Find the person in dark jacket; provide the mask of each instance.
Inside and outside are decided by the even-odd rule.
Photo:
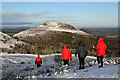
[[[93,45],[93,48],[97,50],[97,60],[99,65],[99,69],[101,67],[103,67],[103,56],[105,55],[105,51],[107,48],[106,44],[104,42],[102,37],[100,37],[97,42],[97,44],[95,48]],[[100,64],[101,62],[101,66]]]
[[[61,59],[65,60],[64,61],[64,65],[68,65],[69,64],[68,61],[69,63],[69,58],[72,59],[71,51],[69,49],[68,50],[66,45],[65,45],[62,47],[65,49],[62,50]]]
[[[42,61],[39,55],[38,56],[35,61],[35,64],[38,66],[36,67],[41,67]]]
[[[79,42],[79,44],[77,48],[76,47],[75,57],[76,55],[76,58],[78,53],[79,62],[80,66],[79,69],[84,69],[84,60],[85,58],[88,54],[88,52],[86,48],[82,42]]]

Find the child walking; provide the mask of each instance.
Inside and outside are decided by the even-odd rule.
[[[38,56],[35,61],[35,64],[38,66],[36,67],[41,67],[42,61],[39,55]]]

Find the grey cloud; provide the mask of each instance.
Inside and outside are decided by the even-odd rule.
[[[42,18],[75,18],[77,17],[67,16],[39,16]]]
[[[27,13],[17,12],[3,12],[2,15],[2,20],[6,22],[13,21],[23,21],[21,20],[25,21],[28,20],[28,22],[30,18],[37,18],[37,17],[50,14],[50,12],[46,11],[42,11],[40,12]]]
[[[61,20],[65,19],[70,20],[74,19],[74,20],[79,18],[72,16],[62,16],[64,15],[58,16],[60,15],[56,16],[50,15],[52,13],[48,11],[42,11],[40,12],[27,13],[19,12],[3,12],[2,14],[2,18],[3,22],[18,22],[29,21],[27,22],[31,21],[29,22],[44,20],[54,19]]]
[[[70,23],[75,24],[73,23],[77,24],[75,23],[79,24],[82,20],[81,21],[79,17],[72,16],[62,15],[56,15],[58,16],[54,15],[52,15],[54,14],[48,11],[42,11],[40,12],[27,13],[21,12],[3,12],[2,15],[2,21],[5,22],[10,22],[10,25],[12,21],[12,23],[21,22],[23,23],[24,22],[37,23],[38,24],[43,23],[48,21],[52,21],[53,23],[53,21],[57,22]],[[33,24],[32,26],[34,26]]]

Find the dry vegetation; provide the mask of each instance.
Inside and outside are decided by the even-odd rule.
[[[75,52],[76,47],[77,47],[79,42],[82,41],[84,43],[88,50],[90,56],[91,55],[96,56],[95,51],[96,50],[92,49],[92,46],[96,44],[96,42],[97,38],[92,36],[84,36],[77,34],[70,33],[66,32],[60,32],[56,31],[58,32],[53,31],[55,32],[51,31],[53,32],[48,32],[49,34],[42,35],[42,36],[38,34],[35,36],[29,37],[31,36],[29,36],[25,38],[21,38],[21,40],[29,44],[25,45],[16,45],[15,49],[14,47],[15,52],[30,54],[43,54],[43,55],[55,53],[59,53],[61,52],[63,48],[62,47],[64,44],[67,45],[70,50],[71,50],[72,54],[76,53]],[[104,40],[108,47],[108,49],[106,51],[107,56],[119,56],[118,45],[118,40],[114,40],[106,39]]]

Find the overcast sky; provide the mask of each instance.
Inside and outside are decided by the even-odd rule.
[[[12,23],[10,22],[17,23],[21,22],[32,23],[34,24],[32,26],[40,24],[40,23],[52,21],[57,22],[61,22],[71,24],[78,27],[117,27],[118,23],[118,2],[2,2],[2,20],[4,23],[7,22]],[[31,25],[29,24],[22,24],[25,25]],[[10,24],[5,24],[8,25]]]

